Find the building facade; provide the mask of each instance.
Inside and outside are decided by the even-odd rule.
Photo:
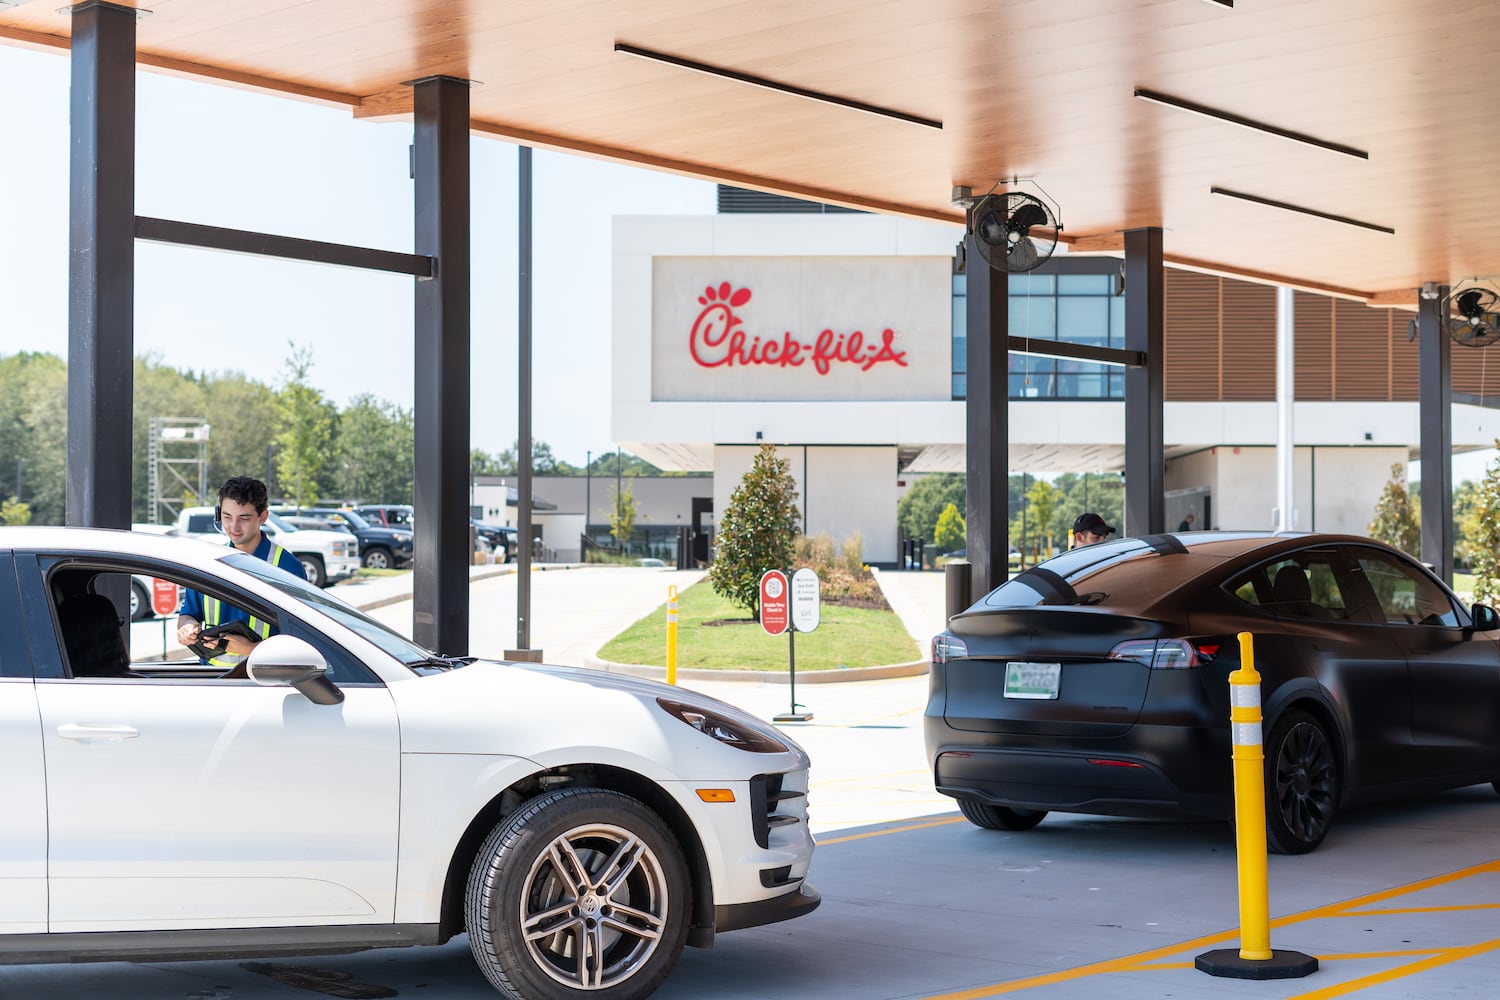
[[[865,214],[763,214],[723,212],[712,216],[615,218],[612,435],[623,447],[665,469],[712,472],[714,509],[721,511],[761,443],[771,443],[788,460],[804,506],[804,530],[843,539],[858,531],[869,562],[892,563],[900,559],[895,509],[902,483],[923,472],[965,470],[965,276],[954,271],[960,227]],[[1276,518],[1276,288],[1234,278],[1169,267],[1165,277],[1165,434],[1168,523],[1192,511],[1197,527],[1270,528]],[[1294,527],[1363,534],[1392,467],[1418,457],[1417,346],[1408,338],[1408,313],[1299,291],[1295,296]],[[1060,254],[1041,269],[1010,278],[1010,334],[1036,342],[1034,353],[1010,355],[1010,460],[1015,473],[1120,471],[1124,464],[1122,369],[1046,357],[1048,340],[1123,347],[1123,284],[1118,256]],[[1454,348],[1454,448],[1493,447],[1499,432],[1500,371],[1487,373],[1482,352]]]

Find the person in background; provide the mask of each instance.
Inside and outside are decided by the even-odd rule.
[[[1116,528],[1108,524],[1099,514],[1092,512],[1087,512],[1078,516],[1073,525],[1073,548],[1094,544],[1107,540],[1110,535],[1116,532]]]
[[[1194,514],[1189,512],[1179,524],[1177,528],[1177,532],[1185,532],[1193,530]]]
[[[251,477],[239,476],[228,479],[220,489],[215,513],[219,525],[233,547],[272,564],[304,580],[305,575],[301,562],[295,555],[275,544],[260,531],[268,516],[268,492],[264,483]],[[179,613],[177,639],[185,646],[194,645],[204,627],[243,621],[254,638],[238,635],[222,635],[212,645],[218,653],[206,661],[212,665],[238,669],[259,640],[272,633],[271,623],[262,621],[246,612],[190,589],[185,591]]]

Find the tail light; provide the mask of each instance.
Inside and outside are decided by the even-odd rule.
[[[1144,640],[1127,640],[1116,645],[1109,654],[1109,659],[1129,660],[1140,663],[1152,669],[1182,669],[1200,666],[1203,662],[1192,644],[1183,639],[1148,639]]]
[[[963,657],[968,655],[966,643],[958,637],[945,633],[934,637],[932,644],[932,664],[943,664],[954,658]]]

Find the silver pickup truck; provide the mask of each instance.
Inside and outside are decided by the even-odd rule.
[[[342,532],[298,530],[290,526],[276,512],[271,512],[262,530],[274,543],[293,553],[301,561],[308,580],[320,588],[354,576],[360,567],[357,539],[352,535]],[[166,533],[173,536],[193,538],[224,544],[225,537],[215,521],[213,507],[187,507],[180,512],[175,526]]]

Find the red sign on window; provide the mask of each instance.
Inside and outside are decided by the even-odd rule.
[[[763,629],[770,635],[779,635],[784,633],[788,626],[788,584],[786,575],[777,569],[764,572],[760,582],[760,619]]]
[[[172,614],[179,607],[178,587],[171,581],[157,578],[153,578],[152,585],[152,607],[157,615],[164,616]]]

